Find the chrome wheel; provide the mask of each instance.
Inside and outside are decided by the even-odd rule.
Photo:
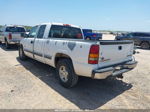
[[[67,82],[68,80],[68,71],[67,71],[65,66],[60,66],[59,70],[59,74],[60,78],[63,82]]]
[[[70,59],[59,59],[59,61],[58,61],[56,66],[57,74],[57,75],[59,79],[60,84],[66,88],[70,88],[76,85],[78,81],[78,76],[75,74],[72,62]]]

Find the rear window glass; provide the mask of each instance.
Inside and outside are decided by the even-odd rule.
[[[21,27],[7,27],[6,30],[6,32],[25,32],[25,29]]]
[[[80,28],[76,28],[68,26],[62,26],[56,25],[52,25],[51,29],[49,33],[49,37],[58,38],[63,38],[78,39],[82,39],[83,37],[82,36],[81,29]]]

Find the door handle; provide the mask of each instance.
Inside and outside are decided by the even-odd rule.
[[[118,50],[122,50],[122,46],[120,46],[119,45]]]
[[[29,42],[32,44],[35,42],[33,41]]]

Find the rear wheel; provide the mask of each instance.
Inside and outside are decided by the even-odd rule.
[[[141,48],[144,49],[149,49],[150,48],[150,44],[147,42],[142,42],[141,44]]]
[[[67,87],[65,88],[70,88],[76,85],[78,81],[78,77],[75,73],[73,68],[72,61],[69,59],[60,59],[62,60],[58,61],[56,69],[57,69],[57,74],[59,78],[59,80],[62,86]]]
[[[87,37],[86,40],[91,40],[91,38],[89,37]]]
[[[26,60],[27,58],[25,54],[24,53],[23,48],[20,44],[19,49],[19,56],[20,60]]]

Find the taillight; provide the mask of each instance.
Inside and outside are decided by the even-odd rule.
[[[93,36],[94,37],[96,37],[95,33]]]
[[[98,64],[99,58],[99,48],[100,50],[99,45],[92,45],[90,49],[88,61],[88,64]]]
[[[8,38],[11,39],[12,39],[12,35],[13,34],[9,33]]]

